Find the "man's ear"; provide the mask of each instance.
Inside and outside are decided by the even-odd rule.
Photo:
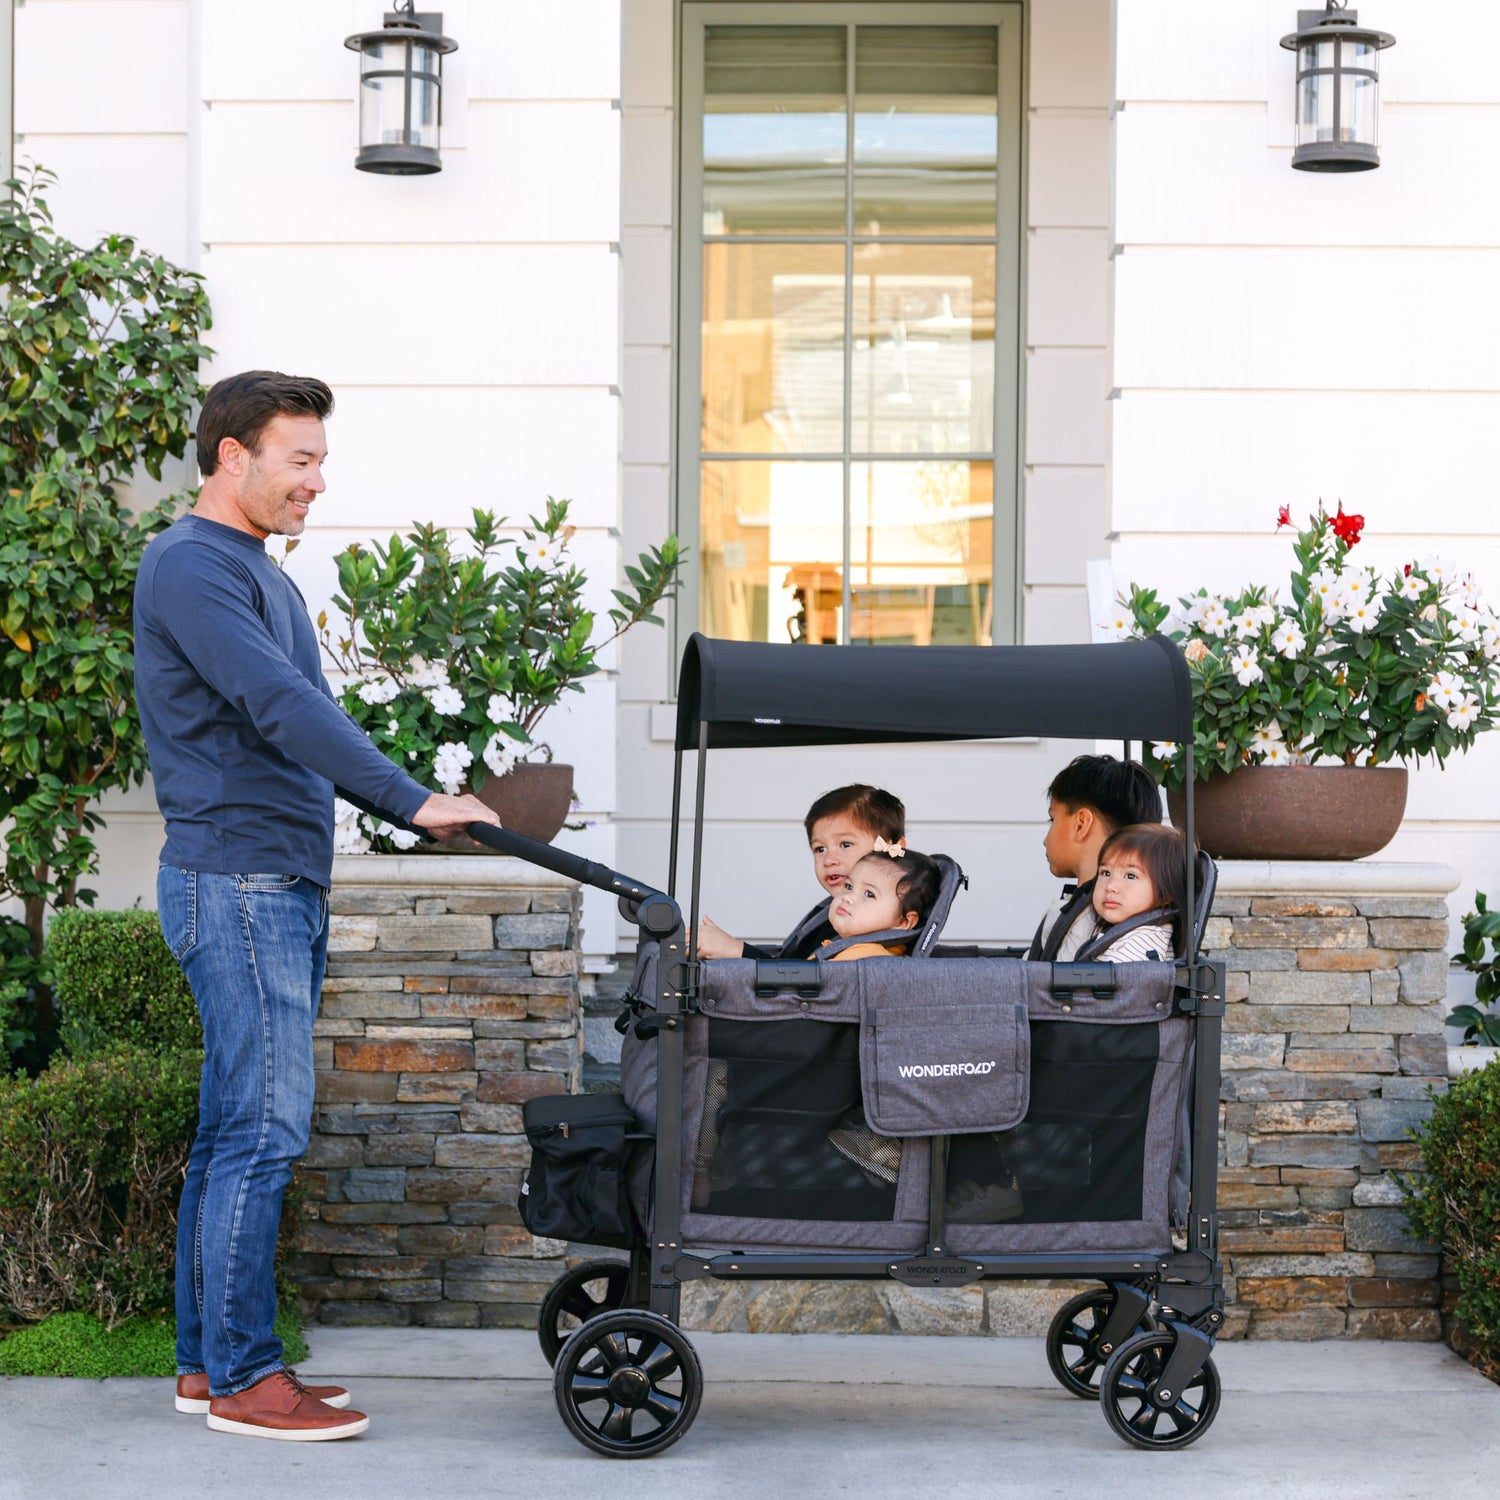
[[[236,477],[243,475],[248,459],[248,451],[239,440],[231,436],[226,436],[219,442],[217,467]]]

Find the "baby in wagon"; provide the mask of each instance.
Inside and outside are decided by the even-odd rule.
[[[818,883],[832,896],[838,896],[855,862],[872,850],[877,838],[897,847],[904,844],[905,810],[901,800],[883,789],[865,784],[852,784],[831,790],[815,800],[803,821]],[[697,954],[703,958],[804,959],[822,943],[840,935],[828,920],[829,896],[797,924],[791,941],[770,952],[733,936],[704,916],[697,933]]]
[[[932,858],[877,837],[873,851],[856,861],[831,904],[827,919],[836,937],[823,940],[807,957],[814,957],[837,940],[919,927],[937,899],[941,882],[939,868]],[[906,956],[911,944],[887,938],[884,942],[871,941],[852,944],[828,955],[830,961],[888,956]]]
[[[1181,829],[1159,824],[1140,824],[1119,829],[1102,844],[1092,895],[1095,933],[1079,954],[1090,959],[1113,963],[1149,960],[1171,961],[1181,945],[1186,894],[1186,841]],[[1110,934],[1119,927],[1119,935],[1110,940]]]

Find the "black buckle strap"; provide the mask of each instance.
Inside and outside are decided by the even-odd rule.
[[[764,998],[793,989],[801,999],[820,998],[823,979],[823,966],[812,960],[756,960],[754,989],[757,996]]]

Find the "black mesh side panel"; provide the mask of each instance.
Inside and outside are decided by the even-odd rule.
[[[1032,1022],[1031,1106],[1023,1123],[1009,1132],[951,1137],[946,1210],[952,1223],[1041,1223],[1135,1221],[1142,1218],[1146,1133],[1152,1084],[1158,1056],[1159,1034],[1156,1025],[1086,1025],[1063,1022]]]
[[[724,1067],[725,1092],[712,1120],[705,1114],[697,1167],[708,1175],[706,1200],[701,1181],[694,1184],[693,1204],[709,1214],[773,1219],[866,1221],[894,1219],[896,1186],[877,1171],[864,1170],[831,1139],[838,1128],[864,1124],[859,1075],[857,1026],[797,1019],[767,1025],[710,1020],[708,1046],[710,1076]]]

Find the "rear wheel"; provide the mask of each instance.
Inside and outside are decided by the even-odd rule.
[[[687,1430],[697,1414],[702,1392],[701,1368],[690,1342],[670,1320],[642,1309],[604,1313],[592,1319],[566,1340],[554,1369],[554,1396],[565,1426],[584,1446],[607,1457],[631,1459],[651,1456],[674,1444]]]
[[[570,1269],[555,1281],[544,1298],[538,1317],[538,1341],[549,1365],[554,1365],[564,1341],[585,1322],[602,1313],[625,1307],[630,1267],[626,1262],[597,1260],[583,1263]]]
[[[1062,1388],[1082,1399],[1097,1400],[1102,1370],[1114,1350],[1101,1343],[1103,1331],[1115,1304],[1115,1296],[1110,1290],[1103,1288],[1079,1294],[1064,1304],[1054,1317],[1047,1333],[1046,1346],[1049,1367]],[[1157,1325],[1148,1311],[1133,1332],[1152,1332]]]
[[[1102,1372],[1099,1398],[1106,1420],[1119,1437],[1137,1447],[1157,1452],[1184,1448],[1198,1439],[1214,1420],[1220,1404],[1221,1385],[1211,1356],[1178,1393],[1161,1389],[1161,1376],[1177,1342],[1175,1332],[1164,1330],[1132,1337],[1115,1351]]]

